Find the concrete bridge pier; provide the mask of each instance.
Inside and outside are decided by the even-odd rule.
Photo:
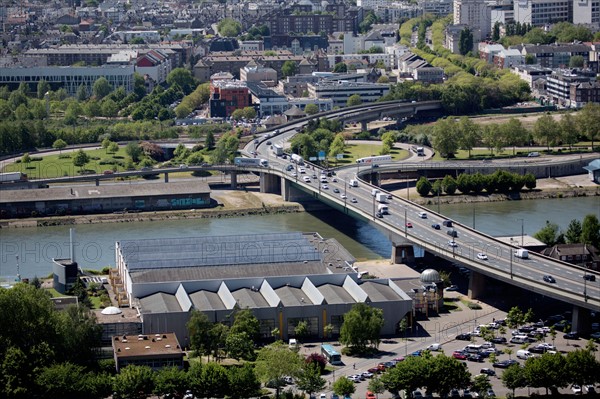
[[[571,331],[581,333],[588,332],[591,328],[591,310],[574,305],[572,310]]]
[[[236,188],[237,190],[237,172],[230,172],[231,185],[231,189],[235,190]]]
[[[392,264],[414,264],[415,260],[414,251],[413,245],[409,241],[398,238],[397,240],[392,242],[392,249],[391,260]]]
[[[482,274],[471,270],[470,274],[468,292],[468,297],[471,299],[476,299],[480,297],[484,293],[485,287],[485,281],[486,277]]]
[[[165,173],[164,176],[164,182],[167,183],[169,182],[169,178],[168,173]]]
[[[292,182],[281,177],[281,181],[280,190],[283,201],[293,202],[297,202],[308,201],[313,200],[313,197],[309,194],[293,186]]]
[[[260,175],[260,193],[280,193],[282,189],[281,178],[278,176],[272,174],[261,172]],[[232,182],[233,180],[233,174],[232,176]]]
[[[363,132],[368,130],[368,122],[366,121],[361,121],[361,131],[363,131]]]
[[[378,173],[373,173],[371,174],[370,175],[370,183],[375,186],[379,187],[380,181],[379,177],[380,177]]]

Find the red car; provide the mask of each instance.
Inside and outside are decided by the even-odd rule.
[[[373,374],[376,374],[380,372],[380,369],[378,367],[374,367],[367,370],[367,371]]]
[[[406,222],[406,227],[408,228],[412,228],[413,226],[411,222]]]
[[[453,351],[452,357],[456,359],[462,360],[466,360],[467,358],[467,357],[463,352],[459,351],[455,351],[454,353]]]

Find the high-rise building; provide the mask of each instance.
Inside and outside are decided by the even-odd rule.
[[[567,22],[573,22],[573,3],[580,0],[514,0],[514,20],[522,24],[526,23],[535,26],[542,26],[547,24],[566,21]]]
[[[574,0],[573,5],[573,23],[578,24],[593,24],[600,25],[600,0]]]
[[[483,0],[454,0],[453,13],[454,11],[454,19],[453,24],[458,25],[463,24],[469,26],[473,31],[480,30],[480,37],[483,38],[487,37],[491,32],[491,8]]]

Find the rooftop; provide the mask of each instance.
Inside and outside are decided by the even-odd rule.
[[[128,336],[117,336],[113,337],[113,347],[116,357],[120,359],[131,357],[150,356],[179,355],[183,356],[183,352],[174,333],[163,333],[163,334]]]

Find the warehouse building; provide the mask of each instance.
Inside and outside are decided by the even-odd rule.
[[[269,338],[276,327],[279,331],[279,338],[286,339],[295,334],[295,328],[301,320],[308,322],[311,338],[325,337],[325,326],[332,325],[334,335],[338,334],[345,315],[355,303],[363,302],[383,310],[385,323],[381,334],[396,334],[399,321],[412,310],[412,299],[390,279],[362,279],[362,274],[353,265],[355,260],[336,240],[323,238],[316,233],[290,233],[254,234],[220,237],[204,237],[121,241],[116,243],[116,269],[111,272],[111,283],[120,304],[138,309],[144,334],[150,334],[173,331],[185,348],[189,343],[186,326],[191,311],[195,309],[203,312],[213,321],[229,325],[236,309],[250,309],[260,322],[262,338]]]
[[[171,210],[211,207],[210,188],[206,182],[172,182],[170,183],[151,183],[124,185],[80,186],[68,187],[59,187],[25,190],[3,190],[0,199],[0,218],[13,218],[18,217],[108,213],[128,211],[129,212]]]

